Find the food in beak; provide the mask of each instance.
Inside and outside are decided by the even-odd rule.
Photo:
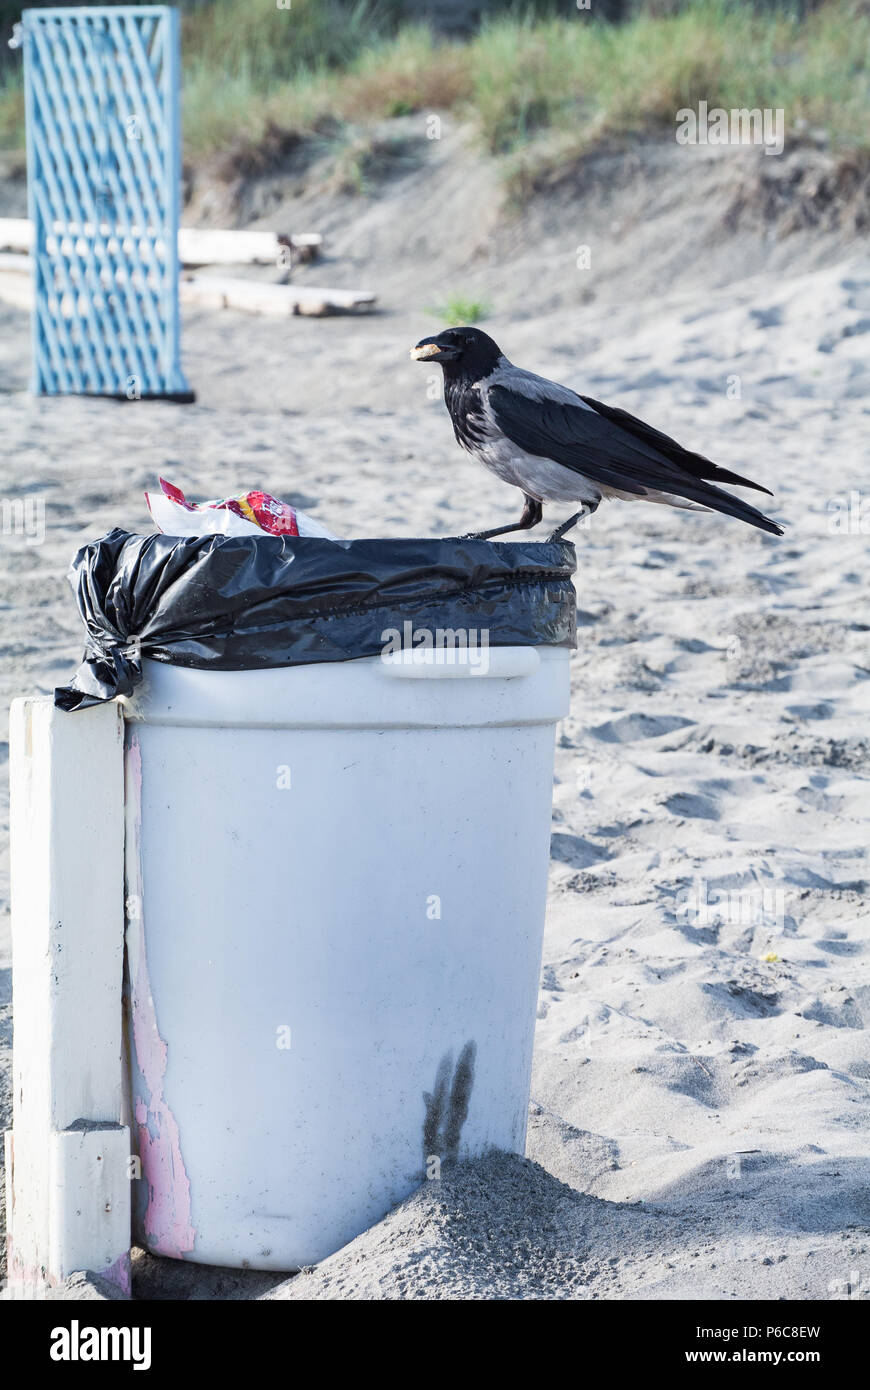
[[[442,349],[437,343],[424,343],[413,347],[410,351],[411,358],[417,360],[425,360],[439,355]]]

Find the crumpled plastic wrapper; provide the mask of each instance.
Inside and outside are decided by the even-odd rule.
[[[300,510],[257,489],[233,497],[197,503],[189,501],[181,489],[164,479],[159,477],[160,493],[145,493],[146,502],[157,529],[165,534],[179,537],[193,535],[216,534],[242,536],[262,531],[272,535],[308,536],[334,540],[339,539],[320,523]]]

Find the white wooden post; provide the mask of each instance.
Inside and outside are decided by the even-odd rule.
[[[48,699],[20,699],[13,702],[10,719],[13,990],[13,1129],[6,1134],[9,1277],[12,1296],[35,1297],[80,1269],[94,1270],[129,1293],[130,1217],[130,1132],[122,1122],[122,985],[124,925],[124,825],[123,714],[118,702],[65,714]]]

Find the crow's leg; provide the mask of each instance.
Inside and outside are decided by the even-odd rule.
[[[599,505],[600,499],[590,503],[585,503],[581,509],[552,532],[548,537],[548,542],[554,542],[559,540],[583,518],[594,513]]]
[[[543,516],[543,509],[540,501],[524,493],[525,502],[524,507],[520,520],[516,523],[475,533],[470,533],[459,538],[464,539],[486,540],[519,530],[530,529],[539,523]]]

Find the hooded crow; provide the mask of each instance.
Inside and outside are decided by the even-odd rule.
[[[750,505],[714,484],[728,483],[770,494],[768,489],[715,464],[623,410],[609,406],[513,365],[488,335],[473,327],[455,327],[420,342],[411,350],[412,359],[437,362],[444,370],[445,399],[458,443],[505,482],[521,488],[526,502],[519,522],[472,534],[468,539],[486,539],[535,526],[543,519],[543,502],[580,503],[580,509],[550,535],[550,541],[559,539],[583,517],[594,512],[603,498],[640,499],[690,509],[712,509],[739,519],[777,536],[783,534],[781,527]]]

